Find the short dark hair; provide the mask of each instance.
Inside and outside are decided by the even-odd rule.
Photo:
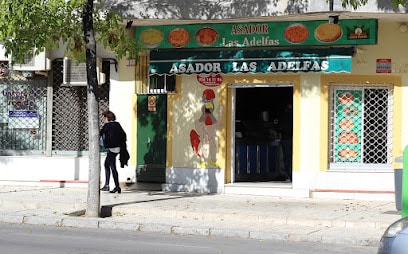
[[[101,114],[105,117],[107,117],[108,121],[115,121],[116,119],[116,117],[114,113],[108,110],[105,111]]]

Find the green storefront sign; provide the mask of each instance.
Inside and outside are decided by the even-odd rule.
[[[338,24],[329,24],[327,20],[288,22],[267,22],[204,24],[176,25],[152,26],[146,26],[136,27],[135,39],[145,44],[146,48],[155,49],[196,48],[245,48],[268,47],[288,47],[311,46],[355,45],[371,45],[377,43],[377,19],[354,19],[352,20],[340,20]]]
[[[171,74],[169,75],[180,74],[219,73],[253,73],[300,72],[320,72],[324,73],[339,72],[351,73],[351,57],[354,51],[353,47],[342,48],[341,47],[326,49],[305,49],[279,50],[263,50],[265,49],[253,50],[242,49],[234,50],[220,50],[196,51],[192,50],[168,51],[152,50],[150,56],[150,61],[149,74],[154,75]]]

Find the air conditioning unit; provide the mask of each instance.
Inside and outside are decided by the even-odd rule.
[[[86,63],[80,63],[67,57],[65,57],[63,61],[63,86],[85,86],[88,84],[87,80],[87,76]],[[101,85],[106,82],[106,78],[105,74],[101,72],[102,68],[102,59],[97,57],[97,74],[98,84]]]
[[[46,51],[44,50],[37,55],[36,56],[33,52],[33,55],[27,55],[24,63],[20,64],[21,63],[15,63],[11,68],[15,71],[21,71],[26,72],[32,71],[30,72],[37,71],[47,71],[51,70],[51,61],[48,57],[47,59]]]
[[[7,58],[5,54],[6,50],[3,44],[0,41],[0,61],[6,61],[10,62],[11,61],[11,57],[10,54]]]

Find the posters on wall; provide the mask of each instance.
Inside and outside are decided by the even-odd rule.
[[[362,91],[356,90],[337,90],[335,96],[336,101],[335,106],[335,124],[334,128],[335,134],[334,147],[336,162],[357,162],[361,161],[361,157],[362,145],[361,141],[362,127],[362,107],[361,103],[362,99]]]

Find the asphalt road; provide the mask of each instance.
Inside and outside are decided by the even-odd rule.
[[[74,228],[64,228],[48,226],[44,226],[9,224],[0,224],[0,249],[2,254],[49,254],[113,254],[117,253],[130,254],[177,254],[181,253],[208,254],[262,254],[337,254],[341,253],[354,254],[373,254],[377,251],[375,247],[331,245],[317,243],[303,242],[272,241],[248,240],[217,237],[183,236],[130,231]]]

